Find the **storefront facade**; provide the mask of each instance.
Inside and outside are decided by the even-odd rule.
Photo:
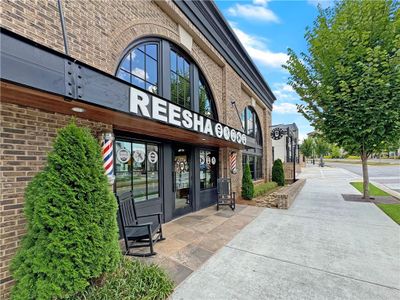
[[[66,125],[74,115],[78,124],[88,127],[99,140],[104,132],[113,135],[113,174],[116,178],[112,188],[117,192],[133,189],[137,205],[142,212],[163,211],[165,222],[182,215],[214,204],[216,200],[216,183],[218,177],[230,177],[235,191],[240,195],[243,159],[251,166],[254,181],[269,181],[272,157],[270,137],[271,113],[274,96],[266,83],[213,2],[189,1],[61,1],[39,1],[35,2],[4,2],[1,20],[1,70],[1,165],[2,185],[1,198],[3,218],[1,244],[3,248],[0,292],[8,293],[12,280],[8,266],[25,231],[25,223],[22,211],[25,186],[43,166],[57,129]]]

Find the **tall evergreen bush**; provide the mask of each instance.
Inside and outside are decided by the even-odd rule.
[[[242,198],[247,200],[251,200],[254,196],[254,187],[253,182],[251,177],[251,173],[249,164],[246,164],[243,172],[242,183]]]
[[[25,214],[28,226],[26,235],[18,252],[12,262],[12,273],[16,283],[12,291],[12,299],[47,299],[62,298],[72,295],[88,286],[91,279],[98,278],[105,272],[114,270],[120,260],[120,251],[118,241],[118,229],[116,219],[117,205],[114,197],[109,188],[102,164],[102,159],[99,145],[87,129],[77,127],[73,122],[66,127],[60,130],[55,140],[52,152],[49,153],[46,167],[31,182],[27,188],[25,198]]]
[[[285,184],[285,178],[283,166],[282,161],[279,159],[278,159],[274,161],[274,162],[272,170],[272,181],[276,182],[279,186],[284,186]]]

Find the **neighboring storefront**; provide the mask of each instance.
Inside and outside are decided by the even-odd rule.
[[[270,134],[272,104],[275,98],[267,84],[213,2],[209,1],[166,1],[65,1],[11,2],[4,3],[1,17],[1,159],[3,228],[1,240],[3,250],[0,292],[8,293],[12,280],[8,266],[25,231],[25,223],[22,211],[24,190],[27,184],[43,166],[58,128],[65,126],[74,115],[78,124],[88,127],[100,139],[105,133],[113,138],[112,174],[116,177],[112,188],[117,192],[133,190],[138,208],[144,212],[164,211],[164,222],[214,204],[217,196],[216,184],[219,177],[231,177],[234,191],[240,196],[243,163],[249,163],[254,181],[266,181],[270,179],[272,155]]]

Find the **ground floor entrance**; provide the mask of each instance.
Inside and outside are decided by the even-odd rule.
[[[135,203],[139,214],[147,214],[163,211],[165,222],[216,203],[217,199],[216,181],[219,175],[219,153],[218,148],[207,148],[197,145],[185,144],[151,138],[120,132],[115,133],[114,153],[115,179],[114,189],[118,194],[132,189],[135,199]]]

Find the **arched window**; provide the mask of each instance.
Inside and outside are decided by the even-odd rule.
[[[207,117],[218,120],[217,113],[211,91],[200,69],[188,55],[180,48],[169,41],[156,38],[148,38],[134,44],[124,56],[119,65],[116,76],[138,87],[145,89],[150,92],[157,94],[179,105],[197,112]]]
[[[135,47],[125,55],[121,62],[116,76],[134,85],[147,90],[150,92],[157,94],[159,93],[159,42],[148,41],[150,42],[143,42]]]
[[[254,147],[248,147],[243,151],[243,155],[242,159],[243,169],[246,164],[249,164],[253,181],[254,180],[261,179],[263,175],[262,168],[263,141],[262,140],[262,132],[259,120],[257,115],[255,111],[252,107],[248,106],[243,111],[241,115],[241,120],[243,128],[245,132],[249,137],[254,139]]]

